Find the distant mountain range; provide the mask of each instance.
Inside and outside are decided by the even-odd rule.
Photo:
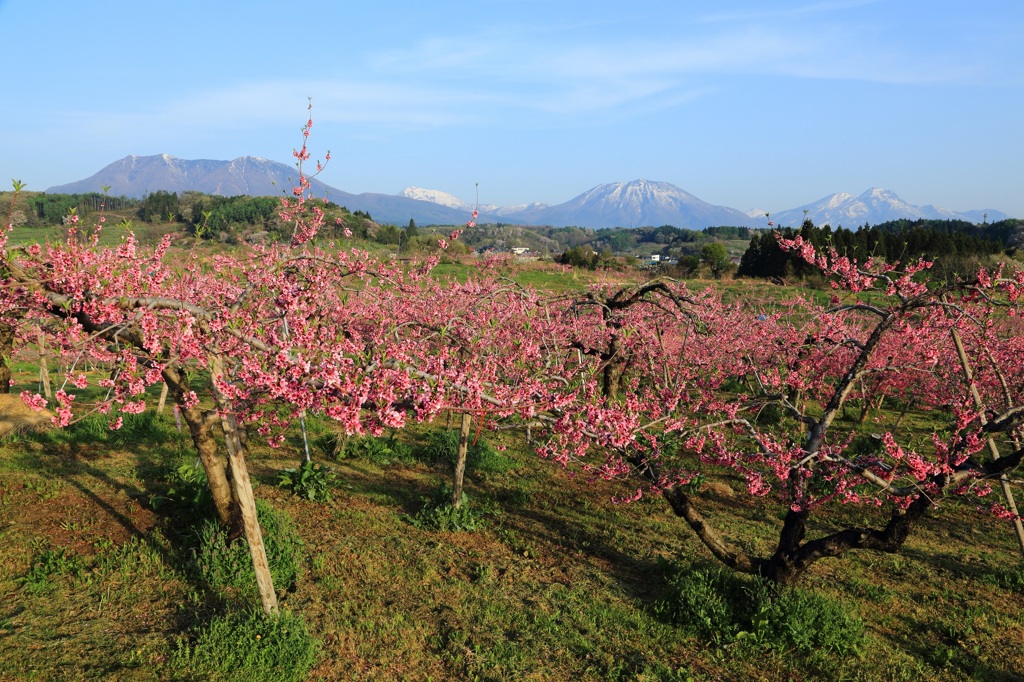
[[[566,202],[554,206],[537,203],[511,206],[480,205],[478,223],[499,222],[527,225],[576,226],[593,228],[673,225],[680,228],[699,229],[718,225],[767,227],[763,211],[742,212],[732,208],[709,204],[670,183],[644,180],[599,185]],[[84,180],[49,188],[49,193],[82,193],[100,191],[101,186],[109,186],[111,196],[141,197],[159,190],[178,192],[193,190],[211,194],[266,196],[289,194],[298,173],[294,167],[258,157],[242,157],[231,161],[187,160],[165,154],[149,156],[129,156],[111,164]],[[959,213],[932,206],[915,206],[904,202],[890,190],[871,188],[859,196],[839,193],[797,208],[771,214],[774,224],[799,226],[806,216],[817,225],[831,224],[850,228],[904,218],[962,219],[974,223],[1003,220],[1008,216],[991,208]],[[350,194],[313,179],[312,191],[350,209],[369,212],[377,222],[405,225],[411,218],[422,225],[437,224],[452,225],[466,222],[474,207],[443,191],[409,187],[397,195],[372,193]]]

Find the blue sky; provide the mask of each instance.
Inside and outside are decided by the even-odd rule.
[[[600,183],[641,178],[671,182],[713,204],[779,211],[843,190],[857,194],[872,186],[890,188],[908,202],[962,210],[992,208],[1024,218],[1024,4],[1020,0],[963,2],[906,0],[773,2],[507,0],[380,2],[178,1],[174,3],[0,0],[0,44],[4,71],[0,113],[0,179],[19,178],[33,190],[82,179],[128,154],[224,159],[254,154],[291,164],[308,96],[314,97],[312,152],[333,154],[321,180],[344,191],[397,193],[409,185],[442,190],[471,202],[478,182],[481,203],[562,202]]]

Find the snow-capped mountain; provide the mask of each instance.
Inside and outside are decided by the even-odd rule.
[[[508,217],[526,224],[571,225],[596,228],[672,225],[683,228],[700,229],[714,225],[753,226],[758,223],[739,210],[710,204],[669,183],[639,179],[628,182],[609,183],[597,186],[562,204],[543,208],[531,208]]]
[[[415,200],[428,202],[448,207],[470,212],[474,210],[473,206],[444,191],[419,188],[410,186],[401,191],[398,196],[403,196]],[[481,206],[481,209],[492,209],[496,206]]]
[[[481,204],[477,207],[441,190],[434,190],[415,187],[407,187],[398,195],[420,201],[424,201],[460,210],[469,215],[476,208],[480,213],[488,216],[503,217],[514,216],[526,211],[547,208],[547,204],[537,203],[502,206],[491,204]]]
[[[929,205],[918,206],[905,202],[889,189],[871,188],[858,196],[847,193],[838,193],[827,196],[816,202],[788,210],[772,214],[771,219],[779,226],[799,226],[806,217],[816,225],[843,226],[851,230],[866,224],[874,225],[892,220],[905,219],[918,219],[963,220],[976,223],[986,219],[993,222],[1005,219],[1007,215],[993,209],[965,212],[961,213]]]

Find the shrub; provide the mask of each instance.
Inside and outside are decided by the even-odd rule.
[[[268,616],[256,609],[241,613],[224,615],[210,620],[196,632],[194,642],[190,644],[179,639],[178,647],[171,658],[171,666],[189,673],[189,679],[258,680],[272,680],[286,682],[303,680],[316,661],[320,645],[311,635],[301,617],[282,611],[278,616]]]
[[[229,543],[227,531],[216,521],[208,518],[198,529],[198,546],[193,552],[195,566],[199,574],[211,589],[224,593],[236,592],[240,598],[250,598],[256,595],[256,579],[247,542],[243,537]],[[292,590],[297,583],[302,559],[302,542],[295,531],[292,521],[286,513],[274,509],[261,500],[256,500],[256,507],[272,579],[277,590]]]

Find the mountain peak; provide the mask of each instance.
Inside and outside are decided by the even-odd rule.
[[[827,225],[855,228],[865,224],[875,225],[892,220],[907,219],[934,219],[945,220],[956,219],[977,222],[976,211],[960,213],[930,205],[924,206],[915,206],[904,201],[894,192],[885,188],[871,187],[858,196],[847,193],[838,193],[825,197],[819,201],[786,211],[774,215],[777,225],[799,226],[805,218],[817,225]],[[990,214],[993,221],[1004,219],[1006,215],[997,211]]]
[[[637,179],[632,181],[601,184],[566,202],[543,211],[544,222],[554,225],[575,225],[601,228],[620,226],[624,227],[671,225],[685,228],[700,229],[712,225],[750,226],[756,224],[748,215],[734,209],[709,204],[668,182]]]

